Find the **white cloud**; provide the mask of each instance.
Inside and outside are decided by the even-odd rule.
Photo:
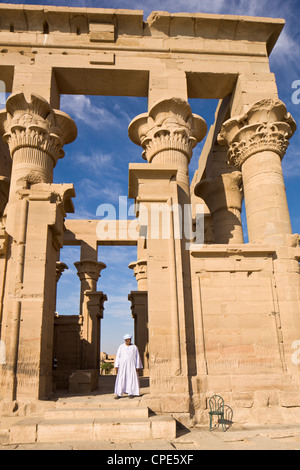
[[[283,173],[285,179],[295,180],[296,178],[300,178],[300,129],[298,129],[292,138],[288,147],[285,155],[282,161],[282,165]],[[299,110],[300,112],[300,105],[298,105]],[[294,107],[297,108],[297,106]]]
[[[278,66],[282,67],[287,65],[291,68],[295,70],[299,70],[300,44],[296,41],[292,37],[287,29],[284,29],[281,34],[274,48],[270,57],[270,61],[271,65]]]
[[[113,158],[111,154],[104,153],[100,150],[98,151],[92,150],[88,155],[83,153],[75,153],[72,158],[75,164],[80,166],[87,167],[93,172],[97,171],[102,173],[104,167],[107,168],[107,166],[112,167],[112,162]]]
[[[122,113],[115,114],[102,104],[100,99],[94,98],[92,102],[90,97],[83,95],[62,95],[60,108],[74,118],[75,122],[80,121],[91,127],[93,130],[106,129],[109,127],[118,127],[123,125],[120,116],[125,117]]]
[[[89,178],[83,178],[77,185],[81,194],[81,199],[95,199],[99,200],[99,204],[104,203],[111,204],[115,204],[119,202],[119,196],[122,195],[122,188],[120,184],[112,179],[109,183],[109,185],[104,187],[97,179],[98,178],[93,179]]]
[[[73,214],[68,214],[68,219],[92,220],[97,218],[95,212],[89,211],[86,207],[81,204],[78,204],[78,206],[75,202],[75,213]]]
[[[283,174],[285,179],[291,179],[300,178],[300,154],[299,150],[294,152],[288,152],[284,159],[282,163],[283,170]]]

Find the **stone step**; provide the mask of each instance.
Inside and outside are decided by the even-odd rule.
[[[74,419],[50,419],[28,418],[20,421],[11,426],[9,436],[9,444],[28,444],[37,442],[48,443],[55,443],[75,441],[99,441],[122,442],[135,442],[159,439],[170,440],[176,438],[176,422],[172,417],[166,416],[154,416],[147,418],[118,418]]]
[[[136,408],[131,406],[126,408],[114,407],[82,407],[76,408],[72,407],[64,407],[51,409],[47,411],[44,416],[46,420],[69,419],[87,419],[110,418],[148,418],[149,414],[149,409],[146,407],[142,407]]]
[[[134,399],[130,399],[127,397],[123,397],[117,401],[110,395],[103,396],[91,397],[87,399],[84,397],[75,397],[64,399],[60,399],[56,401],[55,408],[98,408],[96,407],[105,408],[119,408],[123,407],[130,408],[135,408],[141,405],[141,397],[135,397]]]

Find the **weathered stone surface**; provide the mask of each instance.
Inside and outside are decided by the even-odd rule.
[[[150,381],[150,395],[146,398],[154,412],[174,414],[186,422],[207,423],[207,398],[219,393],[234,410],[236,423],[265,423],[288,422],[299,417],[299,370],[297,347],[300,330],[300,309],[299,236],[292,233],[281,163],[297,125],[279,98],[274,75],[270,73],[269,56],[284,24],[283,20],[234,16],[153,12],[145,22],[141,11],[32,6],[0,4],[0,9],[1,79],[10,95],[0,117],[0,216],[1,353],[0,392],[2,414],[25,416],[25,420],[11,427],[10,442],[55,442],[68,436],[75,440],[164,439],[175,434],[175,422],[170,416],[149,418],[132,409],[132,416],[119,412],[114,403],[111,420],[99,405],[93,420],[86,410],[71,409],[47,412],[46,420],[31,420],[38,409],[36,402],[51,395],[56,388],[70,386],[70,393],[89,393],[97,390],[100,359],[100,325],[107,296],[96,288],[101,270],[106,267],[98,258],[98,244],[137,245],[137,259],[130,265],[137,280],[137,290],[130,293],[136,338]],[[53,183],[53,168],[64,155],[64,146],[77,138],[76,123],[60,109],[60,94],[148,96],[148,111],[134,118],[129,127],[129,138],[139,146],[146,164],[129,164],[129,196],[136,204],[137,222],[115,221],[115,231],[90,220],[66,220],[67,214],[74,211],[72,200],[75,196],[74,185]],[[57,283],[65,267],[60,261],[60,249],[65,245],[80,245],[80,259],[74,260],[80,283],[80,314],[67,319],[55,314]],[[197,145],[206,135],[206,122],[192,111],[188,98],[220,99],[214,122],[210,129],[192,183],[189,177],[189,164]],[[249,243],[244,244],[242,222],[243,196],[245,203]],[[198,205],[203,209],[204,236],[198,237],[199,226]]]

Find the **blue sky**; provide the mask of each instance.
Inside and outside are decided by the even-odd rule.
[[[62,96],[61,108],[75,119],[78,129],[78,137],[76,141],[65,148],[66,154],[65,158],[58,162],[54,175],[54,181],[58,183],[74,183],[77,195],[74,201],[76,212],[71,218],[96,218],[96,210],[99,204],[111,203],[118,207],[118,197],[127,195],[128,187],[128,163],[133,162],[143,162],[140,149],[129,140],[127,132],[128,125],[133,118],[139,114],[147,111],[147,98],[117,97]],[[138,9],[144,11],[144,20],[155,10],[174,12],[192,12],[260,16],[286,19],[286,25],[270,58],[271,71],[275,73],[280,96],[300,128],[300,94],[292,85],[300,87],[300,4],[299,0],[207,0],[162,0],[158,1],[116,0],[105,1],[87,0],[16,1],[12,0],[6,3],[38,4],[62,6]],[[99,260],[107,263],[107,269],[102,271],[97,290],[103,290],[108,296],[102,322],[102,350],[113,355],[125,332],[133,332],[133,323],[130,313],[130,304],[127,299],[129,292],[137,289],[136,281],[127,266],[136,259],[136,247],[99,247]],[[300,168],[300,129],[290,142],[290,146],[283,161],[283,168],[293,229],[294,233],[300,233],[300,211],[299,200]],[[78,247],[67,247],[62,250],[61,259],[68,264],[69,268],[63,275],[59,283],[57,311],[61,314],[77,314],[79,310],[79,281],[73,264],[80,256]],[[209,126],[213,123],[216,101],[190,100],[193,112],[202,115]],[[190,167],[191,179],[196,168],[202,145],[196,147]]]

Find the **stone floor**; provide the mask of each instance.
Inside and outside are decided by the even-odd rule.
[[[142,450],[161,451],[186,451],[209,450],[300,450],[300,427],[279,427],[238,429],[233,428],[225,433],[218,430],[211,432],[206,428],[195,428],[178,435],[173,441],[163,441],[159,440],[130,443],[96,442],[75,442],[53,443],[49,444],[43,443],[39,443],[23,445],[5,445],[5,440],[0,438],[0,450],[103,450],[114,451],[123,450],[137,452]]]
[[[137,442],[115,443],[111,441],[75,442],[77,441],[49,443],[19,444],[9,445],[6,429],[10,420],[16,420],[21,418],[9,418],[1,417],[0,422],[0,450],[92,450],[121,451],[130,451],[134,454],[144,450],[165,452],[169,451],[192,452],[203,450],[300,450],[300,425],[282,426],[243,427],[235,424],[224,433],[220,428],[210,432],[207,425],[188,429],[183,427],[179,428],[175,439],[169,440],[152,440]],[[112,378],[105,381],[96,393],[90,396],[91,401],[99,399],[112,400],[111,387]],[[88,398],[86,397],[67,397],[58,394],[54,400],[66,400],[74,401]],[[141,392],[146,395],[148,391],[147,382],[144,378],[141,382]],[[131,407],[133,401],[125,399]]]

